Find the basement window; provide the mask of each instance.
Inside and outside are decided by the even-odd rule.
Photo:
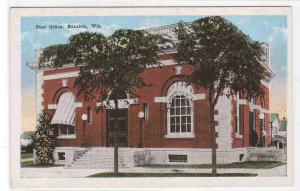
[[[58,152],[58,160],[65,160],[65,152]]]
[[[239,157],[239,161],[242,161],[244,157],[244,154],[240,154]]]
[[[169,155],[169,162],[182,162],[186,163],[187,161],[187,155]]]

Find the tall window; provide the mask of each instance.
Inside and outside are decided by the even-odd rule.
[[[250,122],[249,127],[252,128],[255,132],[256,130],[256,111],[253,107],[251,110],[250,108],[249,117],[249,124]],[[252,108],[255,104],[255,99],[251,99],[251,102],[250,102],[252,106]]]
[[[241,92],[237,92],[236,99],[237,97],[236,102],[236,117],[235,115],[236,121],[236,134],[239,135],[243,135],[244,118],[244,107],[239,101],[242,95]]]
[[[89,123],[89,125],[92,121],[92,108],[91,107],[87,107],[87,123]]]
[[[244,123],[244,105],[241,105],[240,103],[239,108],[239,135],[243,135]]]
[[[144,120],[147,121],[149,120],[149,104],[148,103],[144,103],[143,108],[144,106]]]
[[[264,117],[263,116],[261,127],[262,125],[262,129],[265,129],[266,125],[266,115],[264,109],[265,111],[265,101],[263,97],[261,99],[261,107]]]
[[[194,136],[193,125],[193,90],[191,86],[186,84],[185,82],[177,82],[173,84],[169,87],[167,99],[168,99],[168,133],[167,137],[170,138],[193,138]]]
[[[185,96],[181,95],[179,96],[175,96],[172,100],[171,106],[170,109],[170,131],[171,133],[186,132],[191,132],[191,107],[189,101]]]

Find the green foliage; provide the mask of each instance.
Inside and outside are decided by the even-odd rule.
[[[54,133],[54,127],[50,124],[51,120],[48,115],[46,111],[47,110],[43,110],[41,114],[39,116],[37,125],[37,129],[33,136],[33,146],[36,152],[36,161],[35,161],[37,165],[52,165],[54,162],[53,154],[55,147],[56,143],[56,139]]]
[[[40,56],[39,61],[39,68],[46,67],[60,67],[64,64],[69,64],[72,62],[71,57],[68,56],[69,52],[69,49],[67,44],[56,44],[58,45],[53,45],[49,46],[43,50],[43,54]]]
[[[229,97],[234,92],[241,91],[251,97],[262,95],[262,92],[260,86],[262,80],[269,80],[271,74],[262,63],[263,61],[263,51],[261,47],[261,43],[252,40],[240,30],[232,23],[219,16],[210,16],[195,21],[190,25],[184,23],[180,23],[178,29],[178,34],[180,42],[178,46],[178,52],[176,56],[176,61],[179,63],[187,63],[194,66],[194,70],[187,80],[192,83],[200,87],[209,88],[215,87],[216,93],[222,95],[224,94]]]
[[[145,84],[139,74],[149,65],[159,65],[157,53],[159,49],[158,43],[163,43],[167,41],[158,35],[152,35],[140,30],[129,30],[121,29],[114,32],[111,36],[107,37],[99,33],[94,33],[86,32],[77,34],[70,37],[68,44],[62,45],[55,45],[47,47],[44,51],[39,62],[39,66],[46,66],[50,63],[55,67],[60,67],[65,64],[72,62],[80,66],[80,73],[74,85],[79,89],[78,94],[83,94],[86,100],[95,98],[95,95],[99,95],[97,98],[101,101],[107,99],[108,92],[113,89],[116,97],[122,96],[125,92],[131,95],[136,95],[135,88],[143,87]]]
[[[263,63],[264,53],[260,43],[252,40],[235,26],[235,25],[219,16],[209,16],[195,21],[190,24],[180,22],[177,30],[179,42],[175,59],[180,64],[189,64],[194,67],[190,75],[185,77],[186,81],[191,84],[208,89],[208,98],[210,102],[210,118],[211,130],[212,152],[212,176],[217,176],[216,151],[216,134],[214,122],[214,109],[218,101],[219,96],[226,95],[228,98],[237,92],[244,94],[249,97],[263,96],[263,92],[261,88],[261,80],[270,80],[271,74]]]

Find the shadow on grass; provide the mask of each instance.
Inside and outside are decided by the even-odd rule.
[[[217,165],[217,168],[236,168],[255,169],[269,169],[286,164],[285,162],[271,161],[249,161],[245,162],[235,163],[225,164],[221,164]],[[155,164],[151,165],[146,165],[142,167],[155,168],[212,168],[211,164],[193,164],[171,165],[166,165]]]
[[[119,175],[117,177],[211,177],[211,173],[119,173]],[[250,177],[257,176],[257,174],[247,173],[221,173],[216,176],[221,177]],[[103,178],[116,177],[115,175],[114,177],[114,173],[98,173],[87,177],[98,177]]]
[[[52,167],[63,166],[65,165],[46,165],[48,166],[42,165],[37,165],[33,163],[33,160],[29,161],[25,161],[21,162],[21,168],[27,168],[31,167],[42,168],[47,168]]]

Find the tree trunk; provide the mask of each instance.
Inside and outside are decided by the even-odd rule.
[[[118,100],[114,100],[115,106],[114,113],[115,111],[115,117],[114,134],[114,176],[118,176],[118,138],[119,124],[118,120],[119,112],[118,104]]]
[[[214,113],[215,104],[214,103],[214,92],[213,88],[210,88],[209,96],[210,102],[210,115],[211,129],[211,133],[212,151],[212,176],[217,176],[217,167],[216,158],[217,160],[216,151],[216,132],[215,128]]]

